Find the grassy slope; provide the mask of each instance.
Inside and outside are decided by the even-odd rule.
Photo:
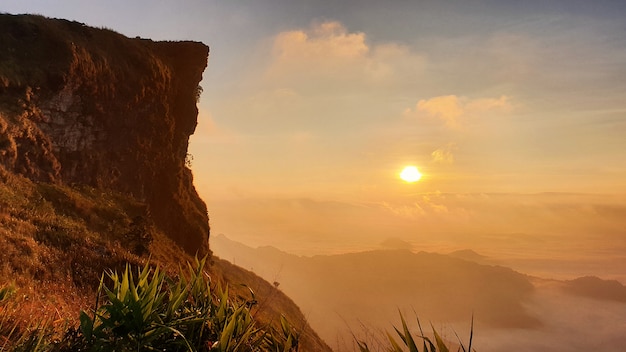
[[[191,258],[163,234],[144,217],[145,205],[131,198],[112,192],[106,192],[83,186],[74,187],[34,182],[7,172],[0,167],[0,286],[13,285],[18,289],[15,298],[19,304],[9,311],[2,311],[2,318],[17,322],[21,329],[39,321],[50,321],[60,329],[78,324],[78,311],[93,307],[96,289],[102,272],[107,268],[120,269],[128,263],[140,265],[148,260],[172,273],[177,271],[178,266]],[[271,285],[253,274],[216,258],[210,268],[210,275],[215,282],[229,283],[233,295],[250,298],[250,290],[239,284],[245,284],[254,290],[259,304],[254,313],[261,325],[271,324],[278,328],[280,314],[285,315],[290,322],[304,330],[302,346],[305,351],[323,351],[329,349],[308,326],[302,314],[292,301]]]
[[[230,282],[231,287],[236,289],[239,295],[243,294],[245,298],[249,298],[250,294],[243,285],[250,287],[255,293],[258,305],[253,314],[260,321],[270,323],[273,327],[278,327],[279,319],[280,315],[285,316],[290,323],[299,331],[301,331],[300,342],[304,351],[329,351],[330,349],[320,338],[314,330],[309,325],[299,307],[286,295],[271,284],[250,271],[243,269],[224,260],[215,257],[212,267],[214,277],[221,281],[225,281]]]

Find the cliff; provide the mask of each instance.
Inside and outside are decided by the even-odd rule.
[[[209,230],[207,208],[194,189],[191,171],[186,167],[188,140],[196,128],[199,86],[209,53],[207,45],[195,42],[156,42],[141,38],[130,39],[110,30],[90,28],[80,23],[37,16],[0,14],[0,306],[0,339],[4,343],[25,331],[52,327],[64,337],[64,330],[77,331],[80,310],[91,311],[103,271],[122,270],[129,264],[158,266],[173,275],[196,254],[209,253],[208,241]],[[281,314],[301,328],[300,351],[329,351],[328,346],[311,330],[299,308],[275,287],[253,274],[212,257],[206,272],[217,286],[229,285],[232,300],[249,296],[252,289],[261,303],[250,309],[261,326],[268,329],[281,329]],[[17,291],[10,306],[2,301],[7,288]]]
[[[189,136],[194,132],[197,121],[196,101],[209,50],[205,44],[194,42],[155,42],[145,39],[130,39],[109,30],[91,28],[80,23],[34,16],[0,14],[0,164],[8,171],[38,182],[69,185],[78,184],[127,194],[146,204],[146,210],[142,216],[190,253],[207,253],[209,228],[206,207],[193,186],[191,172],[185,165]]]

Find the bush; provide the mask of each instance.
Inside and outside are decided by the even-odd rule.
[[[282,329],[278,330],[258,326],[250,311],[256,303],[253,291],[250,301],[234,301],[229,298],[228,286],[225,290],[213,287],[204,270],[206,257],[200,260],[195,259],[195,265],[188,264],[186,269],[180,269],[177,277],[173,278],[166,275],[157,267],[145,266],[134,271],[128,264],[121,274],[111,270],[102,275],[93,312],[80,312],[80,326],[68,328],[60,339],[54,340],[52,328],[44,323],[15,336],[14,329],[10,329],[10,334],[0,338],[0,351],[11,346],[11,350],[36,351],[214,351],[218,352],[251,351],[297,351],[299,335],[285,319],[281,318]],[[0,290],[2,294],[10,292],[8,288]]]
[[[147,263],[135,276],[129,267],[120,275],[113,271],[103,277],[98,296],[104,295],[105,303],[99,306],[91,315],[85,312],[81,313],[80,333],[75,338],[75,343],[67,344],[74,350],[78,345],[89,350],[105,351],[146,350],[175,351],[251,351],[268,350],[268,347],[274,347],[282,351],[294,350],[294,336],[288,333],[281,335],[266,332],[257,326],[250,313],[250,308],[255,304],[254,295],[250,301],[234,302],[229,299],[228,288],[212,290],[210,279],[203,273],[206,257],[201,260],[196,259],[195,266],[188,265],[187,270],[181,269],[176,281],[165,275],[157,268],[152,269]],[[112,283],[110,287],[105,284],[106,278]]]

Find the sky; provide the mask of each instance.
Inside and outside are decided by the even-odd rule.
[[[186,1],[52,1],[2,0],[0,12],[35,13],[109,28],[131,37],[139,36],[159,40],[197,40],[210,46],[211,54],[203,79],[198,128],[190,140],[195,185],[208,206],[212,230],[253,245],[270,244],[303,255],[372,248],[386,238],[393,237],[430,248],[449,249],[470,247],[489,252],[518,248],[517,253],[528,252],[529,245],[516,247],[514,243],[548,241],[544,249],[571,248],[572,257],[593,256],[626,244],[626,52],[626,2],[616,0],[494,1],[314,1],[310,0]],[[423,175],[419,182],[406,183],[397,176],[405,165],[416,165]]]

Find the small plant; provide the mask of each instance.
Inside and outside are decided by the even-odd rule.
[[[199,85],[198,85],[195,90],[194,94],[195,94],[196,103],[198,103],[203,92],[203,87]]]
[[[281,316],[281,323],[280,330],[276,330],[271,334],[267,334],[266,340],[268,351],[285,352],[291,352],[298,351],[300,334],[296,329],[291,326],[284,316]]]
[[[192,168],[193,164],[194,157],[193,156],[191,153],[186,153],[184,163],[186,168]]]
[[[402,325],[402,332],[395,327],[394,328],[395,332],[400,338],[402,342],[402,346],[393,336],[393,335],[387,332],[388,343],[387,350],[393,352],[404,352],[407,348],[409,352],[446,352],[451,350],[433,326],[432,328],[434,341],[425,335],[422,329],[419,319],[417,321],[420,333],[416,339],[409,330],[403,315],[400,312],[400,316]],[[471,323],[469,342],[467,348],[457,335],[457,339],[459,340],[459,346],[458,351],[468,352],[472,352],[473,328],[473,318]],[[370,348],[366,342],[355,339],[360,352],[371,352]],[[421,351],[418,346],[418,342],[421,342],[422,347]]]
[[[6,301],[14,294],[16,290],[14,285],[12,284],[0,288],[0,304]]]

